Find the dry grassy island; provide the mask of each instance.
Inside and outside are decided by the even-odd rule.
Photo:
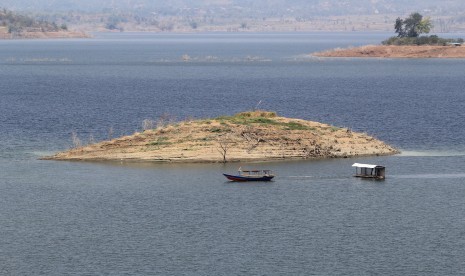
[[[465,46],[457,46],[449,45],[451,46],[413,45],[368,45],[366,46],[343,49],[335,49],[323,52],[314,53],[313,55],[319,57],[367,57],[390,58],[465,58]]]
[[[382,41],[382,45],[371,45],[354,48],[342,49],[336,49],[323,52],[315,53],[314,56],[323,57],[371,57],[394,58],[465,58],[465,47],[460,47],[465,41],[463,38],[454,39],[450,38],[442,38],[436,35],[425,36],[420,34],[428,34],[433,27],[430,17],[425,17],[416,11],[408,17],[404,19],[398,17],[395,22],[394,27],[396,35],[387,39]]]
[[[212,119],[186,121],[162,126],[131,135],[69,150],[43,159],[56,160],[109,160],[176,162],[222,162],[245,161],[262,161],[315,158],[329,158],[397,154],[397,150],[382,142],[366,134],[353,132],[348,129],[336,127],[316,122],[279,117],[274,112],[258,111],[240,113],[233,116],[225,116]]]

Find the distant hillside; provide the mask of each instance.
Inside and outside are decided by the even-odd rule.
[[[0,11],[0,26],[7,30],[9,34],[10,33],[33,32],[39,31],[40,32],[54,32],[67,29],[66,25],[59,26],[53,22],[51,23],[46,21],[38,20],[28,16],[15,13],[8,10],[4,9]]]
[[[429,11],[433,14],[440,15],[449,15],[465,9],[465,2],[460,0],[413,0],[409,1],[399,0],[328,0],[324,1],[316,0],[257,0],[253,1],[247,0],[176,0],[164,1],[142,0],[103,0],[99,1],[89,0],[3,0],[2,5],[7,8],[15,10],[42,12],[71,11],[100,12],[109,10],[140,11],[155,11],[163,13],[175,14],[190,9],[207,9],[222,11],[216,8],[221,8],[225,14],[239,8],[244,16],[290,16],[345,15],[378,13],[382,14],[397,13],[401,14],[416,11]]]
[[[377,31],[390,32],[393,28],[393,23],[398,16],[403,17],[413,12],[418,12],[430,18],[434,26],[432,33],[465,32],[465,1],[453,0],[413,0],[409,1],[399,0],[265,0],[178,0],[162,1],[140,0],[4,0],[0,4],[11,10],[50,22],[64,23],[77,29],[91,32],[106,31],[141,31],[164,32],[257,32],[332,31]]]
[[[59,25],[53,21],[49,21],[42,19],[38,19],[27,15],[16,13],[6,9],[0,9],[0,39],[31,38],[79,38],[88,37],[88,35],[83,32],[77,32],[69,31],[67,25],[63,23]]]

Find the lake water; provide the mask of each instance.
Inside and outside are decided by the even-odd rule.
[[[0,275],[457,275],[465,273],[465,123],[464,116],[465,60],[409,59],[326,59],[311,57],[310,53],[330,48],[378,43],[390,34],[350,33],[308,33],[300,34],[98,34],[94,39],[68,40],[0,41]],[[157,119],[165,113],[176,119],[213,117],[252,109],[258,106],[285,116],[318,121],[366,132],[400,149],[403,153],[398,156],[253,164],[172,164],[90,163],[43,161],[37,159],[72,146],[71,133],[75,132],[84,143],[141,131],[143,119]],[[273,183],[227,183],[221,172],[234,172],[239,166],[274,169],[278,175]],[[360,180],[352,177],[354,162],[383,164],[387,167],[387,179],[381,182]]]

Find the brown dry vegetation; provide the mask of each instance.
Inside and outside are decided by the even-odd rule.
[[[387,46],[383,45],[368,45],[366,46],[343,49],[335,49],[323,52],[314,53],[313,56],[324,57],[371,57],[394,58],[465,58],[465,46],[418,46],[414,45],[404,46],[399,46],[391,45]]]
[[[59,153],[44,159],[61,160],[111,160],[177,162],[223,162],[223,156],[228,162],[235,161],[267,161],[281,159],[327,158],[395,154],[397,150],[366,134],[353,132],[347,129],[309,121],[279,117],[274,112],[255,111],[240,113],[235,115],[203,120],[187,121],[160,127],[131,135],[82,147]]]

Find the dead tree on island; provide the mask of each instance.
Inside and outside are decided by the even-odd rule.
[[[225,135],[227,136],[219,136],[217,142],[218,143],[217,150],[220,153],[222,157],[222,163],[226,163],[227,161],[227,155],[228,151],[230,148],[231,143],[229,135]]]

